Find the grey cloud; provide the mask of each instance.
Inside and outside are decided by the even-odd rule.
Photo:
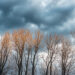
[[[22,0],[0,0],[0,13],[1,11],[0,16],[0,28],[2,24],[2,28],[3,26],[5,30],[5,27],[7,29],[15,27],[19,26],[17,27],[22,26],[23,23],[24,25],[23,21],[24,23],[24,18],[17,16],[13,14],[12,13],[13,9],[16,5],[20,5],[21,1],[24,1]]]
[[[24,16],[27,22],[30,22],[35,23],[39,25],[42,24],[49,25],[53,26],[62,24],[64,22],[71,16],[72,12],[72,11],[74,7],[65,7],[67,8],[63,7],[65,8],[58,7],[50,9],[46,12],[46,9],[41,11],[39,7],[39,10],[38,7],[34,7],[26,8],[24,6],[22,10],[22,6],[20,7],[21,9],[20,11],[19,7],[16,12],[16,10],[14,11],[16,15],[20,16]],[[18,14],[17,15],[17,13],[18,13]]]
[[[8,15],[11,10],[12,10],[13,6],[17,4],[18,2],[18,0],[0,0],[0,10],[2,10],[4,14],[4,17],[7,13]]]
[[[2,28],[6,30],[10,29],[23,27],[24,28],[27,23],[29,23],[36,24],[40,29],[44,30],[53,31],[57,31],[58,33],[56,26],[57,27],[61,25],[62,26],[64,22],[65,22],[70,18],[72,17],[72,13],[74,9],[75,6],[70,5],[66,7],[62,6],[64,7],[59,6],[61,7],[56,6],[56,5],[51,8],[51,5],[49,5],[45,8],[44,9],[40,8],[40,7],[37,3],[37,5],[34,4],[34,0],[29,1],[31,0],[0,0],[0,28]],[[45,28],[42,28],[41,25],[43,24]],[[55,30],[52,29],[56,28]]]

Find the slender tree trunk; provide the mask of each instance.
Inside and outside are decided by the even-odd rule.
[[[2,75],[2,71],[3,72],[0,68],[0,75]]]
[[[22,75],[22,63],[21,61],[18,67],[19,71],[18,69],[18,75]]]
[[[50,68],[50,75],[52,75],[52,63],[51,61]]]
[[[63,56],[64,53],[62,53],[62,61],[61,59],[62,63],[62,66],[61,64],[62,70],[62,75],[65,75],[66,69],[64,63],[65,65],[64,60],[64,56],[63,58],[64,54]]]
[[[66,74],[66,70],[64,64],[62,64],[62,75],[65,75]]]
[[[46,73],[45,75],[48,75],[48,67],[50,66],[47,66]]]
[[[22,68],[19,68],[18,73],[18,75],[22,75]]]
[[[53,61],[52,63],[53,56],[53,52],[49,55],[51,55],[50,64],[50,75],[52,75],[52,65]]]
[[[51,61],[49,61],[48,66],[47,64],[46,75],[48,75],[48,71],[49,65]]]
[[[26,67],[25,75],[29,74],[28,73],[28,67],[29,57],[29,53],[28,56]]]
[[[22,75],[20,73],[20,69],[19,67],[18,74],[18,75]]]
[[[62,75],[65,75],[65,70],[62,70]]]
[[[33,58],[32,69],[32,75],[35,75],[35,71],[34,73],[35,69],[35,61],[36,53],[35,53]]]

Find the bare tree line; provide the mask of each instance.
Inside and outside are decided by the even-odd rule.
[[[21,29],[23,30],[14,31],[14,32],[10,34],[11,33],[5,33],[0,42],[0,75],[3,75],[3,72],[5,72],[4,69],[5,71],[5,66],[8,60],[9,55],[11,51],[10,41],[15,44],[11,45],[15,48],[14,49],[16,52],[17,53],[14,59],[15,59],[18,75],[32,75],[36,75],[36,66],[38,62],[38,60],[40,60],[39,58],[37,61],[39,50],[44,48],[45,45],[46,49],[47,50],[45,50],[47,54],[47,56],[45,60],[44,57],[40,57],[43,61],[44,64],[42,64],[43,66],[40,71],[44,73],[40,73],[40,75],[71,75],[73,71],[74,73],[75,69],[75,61],[74,50],[72,48],[71,42],[68,37],[67,39],[65,36],[61,36],[56,34],[52,35],[53,34],[47,35],[45,38],[44,34],[39,31],[39,30],[34,33],[36,34],[31,33],[29,30],[25,30]],[[29,71],[29,68],[31,64],[31,71]],[[60,66],[53,66],[55,65],[59,64],[58,65]],[[42,47],[43,43],[45,43],[44,47],[43,45]],[[75,33],[71,34],[74,35],[74,34]],[[60,49],[59,47],[60,44]],[[60,74],[59,72],[60,70]],[[23,73],[24,71],[24,74]]]

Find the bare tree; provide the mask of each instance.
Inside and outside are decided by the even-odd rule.
[[[24,50],[24,46],[26,42],[26,39],[28,34],[25,33],[27,32],[23,30],[19,30],[17,31],[19,32],[15,31],[14,32],[12,35],[14,43],[15,43],[15,47],[17,52],[17,56],[16,61],[18,68],[18,75],[22,75],[23,67],[22,62],[23,64],[23,56]]]
[[[69,75],[70,68],[71,68],[74,63],[73,57],[73,53],[71,48],[71,44],[69,40],[63,37],[61,41],[62,45],[61,54],[61,63],[62,75]]]
[[[28,73],[29,60],[31,51],[33,46],[33,38],[31,33],[28,33],[28,36],[26,42],[27,46],[26,44],[27,48],[26,46],[27,50],[27,54],[25,54],[25,57],[27,57],[27,60],[25,60],[25,66],[26,64],[25,69],[25,75],[29,74]]]
[[[9,46],[10,38],[10,34],[9,33],[5,33],[5,34],[2,39],[1,42],[0,55],[0,75],[2,75],[3,71],[7,61],[9,53],[9,48],[8,50]]]
[[[47,36],[46,43],[47,48],[48,52],[47,50],[48,54],[46,60],[46,71],[45,75],[48,75],[49,73],[49,69],[50,71],[50,75],[52,75],[52,65],[55,59],[55,56],[57,51],[57,47],[56,47],[58,40],[58,36],[55,34],[54,36],[50,35],[48,38]]]
[[[40,46],[41,42],[43,38],[43,34],[41,33],[39,32],[41,31],[37,31],[35,35],[34,42],[34,54],[32,60],[32,75],[35,75],[35,70],[36,60],[36,56]]]

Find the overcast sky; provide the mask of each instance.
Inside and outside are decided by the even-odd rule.
[[[58,33],[67,34],[71,31],[73,31],[75,28],[75,0],[0,0],[0,32],[1,34],[7,31],[13,31],[15,29],[21,29],[19,28],[30,29],[32,31],[34,31],[38,29],[39,29],[45,33],[45,34],[50,32],[54,33],[54,32]]]

